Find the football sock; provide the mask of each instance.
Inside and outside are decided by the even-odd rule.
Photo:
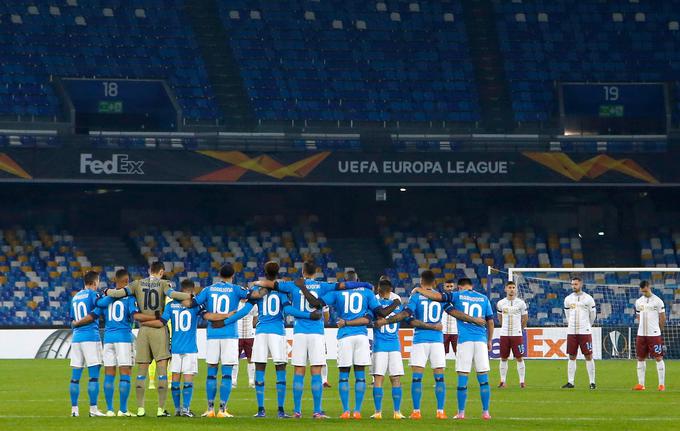
[[[366,389],[365,372],[364,370],[356,371],[355,369],[355,407],[354,412],[360,412],[365,394]]]
[[[72,374],[69,387],[71,402],[72,407],[78,407],[78,401],[80,389],[79,385],[83,370],[82,368],[72,368]]]
[[[279,409],[283,411],[285,401],[286,393],[286,370],[276,370],[276,384],[277,400]]]
[[[99,383],[98,378],[100,369],[100,365],[96,365],[94,366],[88,367],[89,380],[88,385],[88,393],[90,404],[90,406],[97,406],[97,403],[99,391]]]
[[[322,376],[319,374],[313,374],[311,377],[311,389],[313,398],[313,402],[314,412],[319,414],[322,410],[322,399],[323,387]]]
[[[392,396],[394,407],[394,411],[400,411],[401,409],[402,393],[402,387],[400,386],[398,387],[393,387],[392,390]]]
[[[589,378],[590,383],[593,384],[595,383],[595,364],[594,360],[591,359],[590,361],[586,361],[586,367]]]
[[[301,403],[304,386],[304,375],[294,374],[293,385],[294,410],[296,413],[301,413]]]
[[[490,387],[488,382],[489,380],[488,374],[477,374],[477,379],[480,386],[480,395],[482,406],[482,411],[488,411],[490,403]]]
[[[383,392],[383,388],[381,387],[374,386],[373,388],[373,392],[374,406],[376,412],[382,411]]]
[[[168,389],[168,375],[158,375],[158,384],[157,388],[158,394],[158,407],[164,409],[166,404]]]
[[[468,375],[458,375],[457,392],[457,396],[458,412],[464,412],[466,404],[467,396],[467,391]]]
[[[171,385],[171,391],[173,402],[175,408],[175,412],[180,410],[180,399],[181,393],[180,386],[180,382],[172,382]]]
[[[206,387],[206,391],[208,406],[208,410],[214,409],[214,401],[216,396],[217,388],[217,374],[218,370],[217,367],[208,367],[207,370]]]
[[[500,381],[502,382],[506,382],[508,367],[508,362],[506,361],[501,360],[499,363]]]
[[[146,379],[146,375],[138,375],[136,379],[136,394],[137,404],[139,408],[144,408],[145,402]]]
[[[248,363],[247,366],[247,371],[249,383],[254,382],[255,376],[255,364],[253,363]]]
[[[413,410],[420,410],[421,405],[422,389],[422,383],[423,373],[412,373],[412,384],[411,391],[413,403]]]
[[[339,377],[338,386],[339,394],[342,405],[343,412],[349,411],[349,371],[339,371]]]
[[[517,370],[520,384],[525,382],[525,374],[526,370],[525,363],[524,361],[520,362],[517,362]]]
[[[323,384],[328,382],[328,368],[325,364],[322,368],[321,372]]]
[[[658,384],[661,385],[665,385],[665,362],[662,360],[656,362],[657,371],[658,375]]]
[[[445,405],[446,393],[446,387],[445,383],[444,374],[434,374],[435,384],[435,394],[437,402],[437,410],[443,410]]]
[[[104,391],[105,399],[108,411],[113,411],[113,399],[114,393],[115,375],[110,375],[106,374],[104,382]]]
[[[128,401],[130,393],[131,382],[130,381],[130,377],[126,375],[121,375],[119,381],[119,391],[120,409],[123,413],[128,411]]]
[[[572,384],[573,385],[574,383],[575,375],[577,367],[577,363],[576,360],[573,360],[569,359],[568,362],[568,382]]]
[[[264,402],[265,382],[264,378],[265,378],[265,370],[256,370],[255,373],[255,387],[256,397],[259,409],[264,408]]]
[[[183,400],[183,406],[185,410],[189,410],[190,408],[192,398],[193,394],[193,383],[184,383],[182,392]]]
[[[226,410],[226,406],[227,406],[232,389],[232,370],[233,366],[227,365],[222,365],[222,377],[220,387],[220,409]]]
[[[237,385],[238,381],[239,368],[240,368],[238,361],[232,368],[232,374],[231,372],[232,381],[232,385]]]
[[[637,364],[637,371],[638,383],[643,386],[645,385],[646,364],[646,361],[638,361]]]

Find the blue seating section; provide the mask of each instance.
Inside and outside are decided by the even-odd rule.
[[[216,119],[219,115],[213,93],[208,83],[207,74],[192,31],[183,15],[183,0],[36,0],[29,2],[18,0],[8,0],[0,3],[0,115],[52,117],[59,113],[59,103],[51,83],[52,77],[164,78],[175,91],[186,118],[191,121]]]
[[[557,115],[557,91],[554,84],[558,81],[646,82],[675,81],[675,95],[680,94],[677,82],[680,77],[680,33],[677,29],[680,0],[653,1],[545,0],[525,1],[493,0],[497,17],[497,26],[502,54],[504,55],[506,76],[509,82],[515,120],[522,122],[543,122]],[[673,111],[678,111],[680,100],[676,97],[676,105]]]
[[[264,0],[221,0],[220,5],[221,18],[230,35],[230,43],[256,114],[261,120],[346,120],[423,122],[433,120],[472,122],[479,119],[476,90],[460,2],[418,1],[407,2],[390,0],[374,2],[359,0],[326,0],[318,2],[298,0],[279,2]]]
[[[176,282],[188,277],[204,286],[213,282],[213,278],[217,276],[221,265],[225,262],[233,262],[236,272],[235,279],[239,284],[253,281],[263,276],[263,266],[269,260],[277,260],[281,264],[281,277],[300,277],[302,264],[306,258],[313,258],[322,270],[319,276],[334,280],[340,275],[325,237],[318,229],[317,217],[311,216],[292,226],[274,222],[272,218],[256,217],[249,222],[238,226],[215,226],[192,230],[165,230],[154,228],[144,228],[132,233],[131,238],[137,245],[141,254],[151,260],[159,259],[167,264],[166,271]],[[139,269],[139,275],[146,274],[146,266]]]
[[[82,288],[81,274],[92,266],[74,244],[73,237],[66,232],[51,228],[40,228],[29,230],[18,228],[0,231],[0,325],[32,326],[41,325],[63,325],[67,319],[71,295]]]

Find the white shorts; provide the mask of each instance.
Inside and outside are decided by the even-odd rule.
[[[220,363],[223,365],[237,365],[239,357],[238,339],[234,338],[228,339],[207,339],[206,364],[216,365]]]
[[[172,354],[170,370],[171,373],[180,374],[198,374],[198,353],[187,353],[185,354]]]
[[[293,335],[293,343],[291,363],[294,366],[305,366],[308,364],[311,366],[319,366],[326,365],[326,355],[325,338],[323,334],[311,334],[299,333]]]
[[[390,376],[403,376],[404,374],[403,359],[400,351],[392,351],[388,352],[373,352],[373,375],[385,376],[387,373]]]
[[[354,335],[338,339],[337,344],[337,367],[349,367],[353,365],[364,366],[369,366],[371,363],[370,343],[367,335]]]
[[[132,366],[134,363],[134,346],[132,342],[128,343],[122,342],[120,343],[105,343],[103,350],[103,362],[105,367],[109,367]]]
[[[468,342],[458,343],[456,358],[456,371],[468,373],[471,371],[473,363],[476,372],[489,372],[490,368],[487,342],[480,342],[466,341]]]
[[[88,367],[102,364],[102,344],[97,341],[95,342],[77,342],[71,344],[70,359],[70,367],[81,368]]]
[[[441,368],[445,368],[446,364],[444,344],[440,341],[435,343],[421,343],[413,344],[411,349],[409,366],[416,367],[425,367],[428,361],[428,359],[432,369]]]
[[[251,358],[253,363],[266,363],[270,355],[274,364],[283,364],[287,363],[287,342],[284,335],[273,334],[269,333],[261,333],[255,335],[253,346],[252,356]]]

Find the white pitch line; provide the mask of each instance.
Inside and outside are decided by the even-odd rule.
[[[663,422],[680,420],[680,417],[662,417],[658,418],[646,417],[618,417],[614,418],[610,417],[501,417],[495,416],[492,418],[499,420],[524,421],[552,421],[556,420],[573,421],[581,421],[604,422],[618,421],[622,420],[636,422]]]

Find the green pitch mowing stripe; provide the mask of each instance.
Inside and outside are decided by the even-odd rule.
[[[324,409],[333,419],[322,422],[311,420],[311,405],[310,376],[306,375],[303,405],[304,420],[279,420],[275,418],[276,410],[275,378],[273,365],[268,367],[266,381],[266,406],[269,417],[265,419],[251,418],[256,411],[255,390],[248,388],[245,361],[241,365],[238,388],[232,391],[229,410],[238,417],[231,419],[171,418],[87,418],[87,370],[81,379],[80,418],[70,418],[69,386],[70,370],[67,360],[2,360],[0,364],[0,431],[37,430],[91,431],[93,426],[98,430],[120,430],[162,431],[185,430],[187,426],[214,429],[237,426],[240,431],[261,431],[263,427],[276,427],[276,431],[296,431],[303,427],[333,431],[345,431],[349,428],[363,431],[403,429],[429,431],[436,425],[458,430],[498,429],[555,430],[573,429],[584,430],[619,431],[636,427],[663,427],[676,430],[680,421],[680,361],[667,361],[667,392],[656,392],[656,370],[651,362],[647,368],[647,391],[641,393],[630,390],[636,382],[635,361],[597,361],[597,391],[589,390],[584,362],[579,361],[575,390],[559,389],[566,380],[566,361],[527,361],[527,389],[518,388],[514,362],[510,363],[508,374],[508,389],[498,389],[497,361],[492,361],[491,383],[492,387],[491,412],[493,419],[489,422],[482,421],[478,385],[473,375],[469,382],[467,418],[464,422],[434,420],[435,407],[434,384],[431,371],[426,371],[423,387],[423,419],[419,421],[406,420],[398,422],[392,419],[392,405],[390,384],[385,385],[382,422],[368,419],[373,412],[372,388],[368,385],[362,412],[364,419],[360,421],[338,419],[341,409],[337,388],[337,370],[334,362],[329,362],[329,379],[333,387],[324,391]],[[205,364],[202,360],[196,381],[192,409],[197,415],[205,411]],[[446,373],[447,394],[446,411],[451,417],[456,411],[456,378],[452,361]],[[402,412],[407,416],[411,413],[410,374],[408,370],[404,382]],[[155,415],[157,399],[156,391],[146,391],[146,415]],[[289,367],[286,410],[292,413],[292,367]],[[131,391],[130,411],[136,411],[134,386]],[[104,395],[101,389],[99,407],[105,411]],[[172,398],[168,396],[167,409],[173,413]],[[114,404],[118,410],[117,380]],[[350,399],[353,406],[353,380],[352,376]]]

